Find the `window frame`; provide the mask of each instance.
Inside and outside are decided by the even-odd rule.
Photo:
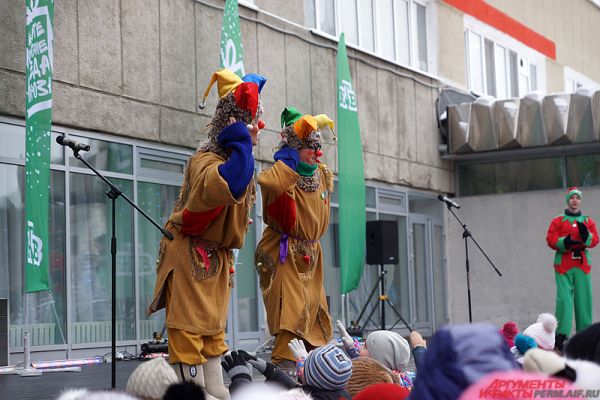
[[[467,88],[474,93],[480,95],[492,96],[498,99],[521,97],[533,91],[546,91],[546,79],[545,56],[504,33],[465,14],[464,19],[464,28],[465,74]],[[482,91],[474,90],[472,79],[472,63],[470,51],[471,47],[471,34],[479,36],[481,51],[480,60],[482,68]],[[504,50],[504,78],[507,97],[498,97],[499,80],[496,56],[498,46]],[[492,42],[495,93],[491,95],[488,85],[486,41]],[[531,88],[531,66],[535,66],[536,74],[536,89]],[[516,96],[513,96],[512,86],[513,71],[516,77]],[[511,53],[516,54],[516,70],[512,71]],[[527,78],[527,87],[522,87],[521,78]]]
[[[563,70],[564,80],[565,92],[570,93],[574,93],[581,87],[590,87],[596,89],[600,89],[600,83],[597,82],[583,74],[567,66],[565,66]],[[574,89],[573,86],[568,83],[570,82],[577,85]]]
[[[356,19],[358,43],[346,42],[347,46],[397,65],[426,74],[435,74],[437,66],[435,59],[435,49],[436,45],[434,32],[436,7],[436,2],[429,0],[400,0],[407,4],[409,62],[400,61],[398,40],[399,36],[397,25],[397,1],[392,1],[392,15],[393,31],[389,37],[393,42],[393,58],[385,57],[381,51],[381,42],[377,30],[378,23],[377,16],[377,8],[381,4],[375,0],[369,0],[372,8],[373,50],[361,44],[361,35],[365,26],[360,21],[360,14],[358,0],[350,0],[355,2],[357,15]],[[343,2],[339,0],[334,0],[334,34],[329,33],[321,28],[319,6],[321,2],[327,0],[304,0],[313,2],[315,15],[315,27],[310,27],[312,32],[332,39],[337,41],[342,25],[340,8]],[[426,63],[427,69],[420,69],[418,28],[412,10],[421,5],[425,10],[425,31]]]

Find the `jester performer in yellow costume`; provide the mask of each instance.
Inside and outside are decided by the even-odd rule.
[[[207,128],[209,137],[188,160],[179,195],[165,228],[175,237],[171,242],[165,238],[161,241],[157,266],[157,277],[153,300],[148,309],[149,314],[166,307],[166,323],[169,341],[169,359],[181,380],[190,380],[203,387],[207,393],[219,399],[229,399],[229,394],[223,383],[221,355],[229,350],[224,341],[228,305],[234,265],[232,250],[242,248],[249,221],[249,213],[255,201],[254,166],[252,147],[256,144],[259,131],[262,126],[259,93],[266,80],[261,76],[250,74],[241,79],[231,71],[223,69],[216,72],[204,94],[203,104],[212,86],[216,81],[220,98],[213,118]]]
[[[333,174],[324,164],[320,163],[323,130],[333,128],[333,122],[324,114],[315,117],[301,114],[294,107],[287,107],[282,114],[282,139],[274,156],[275,164],[260,174],[258,180],[262,192],[264,221],[267,225],[257,249],[255,261],[266,310],[269,330],[275,337],[272,361],[287,370],[295,370],[294,356],[288,347],[290,340],[296,338],[303,340],[308,349],[324,345],[332,338],[332,327],[323,286],[323,254],[319,241],[328,229],[330,212],[330,198],[333,188]]]

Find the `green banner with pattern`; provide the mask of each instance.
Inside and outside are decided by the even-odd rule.
[[[343,32],[339,38],[337,58],[338,142],[338,174],[339,180],[338,187],[339,209],[339,243],[341,275],[341,293],[347,293],[357,288],[362,275],[364,263],[366,239],[366,216],[365,193],[364,166],[356,97],[353,89],[344,37]]]
[[[238,4],[237,0],[226,0],[221,35],[221,67],[229,69],[241,77],[245,76],[244,64],[243,62],[244,54],[241,37],[239,17]]]
[[[26,183],[25,206],[26,211],[25,248],[26,293],[49,290],[48,276],[49,256],[49,236],[48,232],[49,212],[51,120],[52,102],[53,36],[54,0],[26,0]]]

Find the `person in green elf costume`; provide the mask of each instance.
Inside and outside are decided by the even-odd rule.
[[[599,240],[596,225],[593,219],[581,213],[580,206],[582,198],[582,191],[576,187],[570,187],[567,191],[566,197],[567,209],[551,221],[546,238],[548,246],[555,250],[554,266],[557,291],[556,298],[556,317],[558,321],[557,336],[557,343],[562,343],[571,332],[573,313],[575,309],[576,331],[578,332],[587,328],[592,322],[592,298],[591,275],[591,264],[587,249],[597,246]]]

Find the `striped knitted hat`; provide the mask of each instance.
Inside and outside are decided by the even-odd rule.
[[[580,189],[578,187],[574,186],[573,187],[569,187],[567,190],[567,193],[565,199],[565,200],[568,205],[569,200],[573,195],[577,195],[581,200],[582,198],[582,193]]]
[[[307,384],[314,387],[325,390],[335,390],[344,388],[351,376],[352,372],[352,363],[343,351],[333,345],[330,344],[311,351],[306,359],[304,367],[304,378]]]

